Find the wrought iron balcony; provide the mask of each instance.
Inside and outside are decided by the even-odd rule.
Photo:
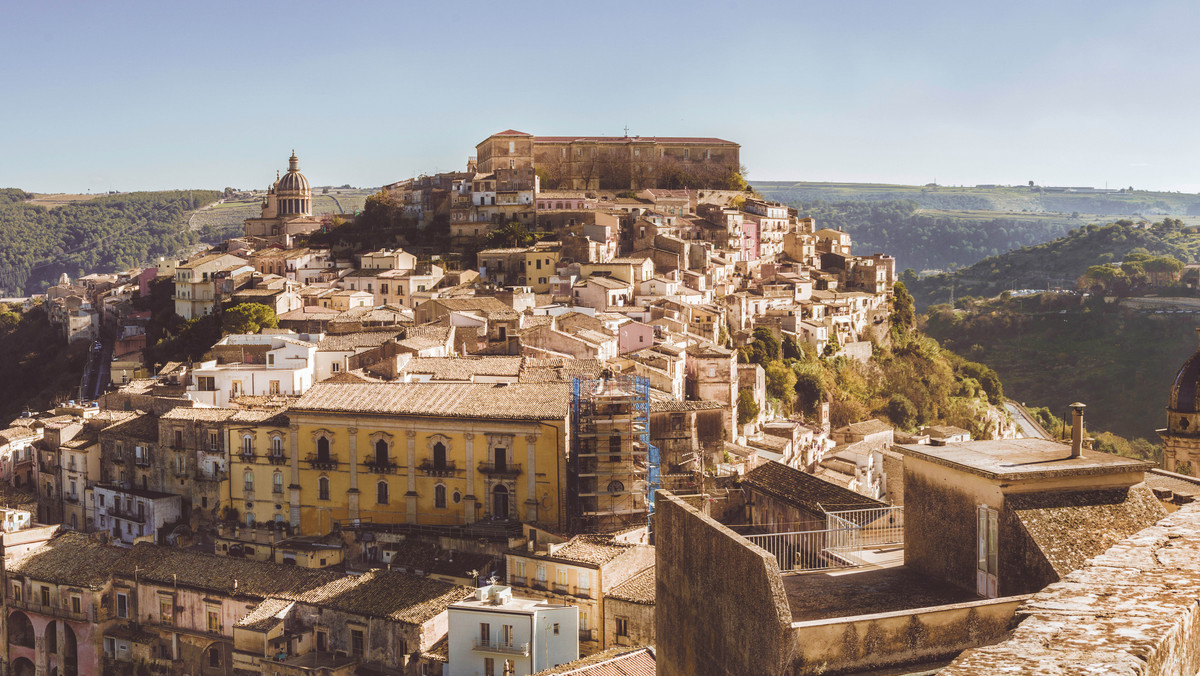
[[[308,462],[313,469],[324,470],[337,470],[339,463],[337,455],[333,454],[323,456],[319,456],[315,454],[311,454],[306,457],[306,462]]]
[[[473,649],[478,652],[512,655],[523,656],[529,656],[529,643],[505,643],[497,641],[474,639],[473,644]]]
[[[266,456],[265,456],[269,463],[273,465],[279,465],[286,464],[288,460],[287,456],[283,454],[271,454]]]
[[[436,464],[430,459],[425,459],[418,465],[418,469],[427,476],[434,477],[446,477],[453,476],[457,473],[456,463],[452,460],[440,465]]]
[[[486,475],[503,476],[519,476],[522,472],[520,463],[498,463],[483,461],[478,464],[478,471]]]
[[[380,474],[395,474],[399,466],[391,456],[382,462],[374,457],[370,457],[362,463],[368,472]]]

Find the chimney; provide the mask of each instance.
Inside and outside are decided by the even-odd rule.
[[[1071,458],[1077,458],[1082,457],[1082,451],[1084,435],[1083,422],[1085,404],[1077,402],[1070,405],[1072,412]]]

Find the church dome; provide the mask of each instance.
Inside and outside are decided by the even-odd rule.
[[[311,193],[310,185],[306,177],[298,171],[298,160],[294,152],[289,159],[289,169],[287,173],[277,181],[275,188],[277,193],[307,196]]]
[[[1172,411],[1179,412],[1200,412],[1200,397],[1198,393],[1200,389],[1200,349],[1183,364],[1176,376],[1171,387],[1168,409]],[[1200,333],[1200,329],[1196,330]]]

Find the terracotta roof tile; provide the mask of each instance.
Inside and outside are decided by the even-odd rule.
[[[771,460],[748,472],[741,482],[760,492],[814,514],[821,514],[824,510],[878,508],[888,505],[778,462]]]
[[[531,420],[565,419],[569,411],[570,389],[568,385],[555,383],[518,383],[503,385],[464,383],[335,383],[323,382],[313,386],[292,409],[298,411],[343,411],[347,412],[475,418],[501,418]]]
[[[644,605],[654,605],[656,597],[656,570],[654,566],[650,566],[624,582],[612,588],[607,595],[608,597]]]

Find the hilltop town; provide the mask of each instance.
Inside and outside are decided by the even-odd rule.
[[[899,340],[914,354],[932,349],[912,338],[911,303],[887,252],[855,252],[850,236],[747,189],[736,142],[704,137],[543,137],[507,129],[480,141],[464,170],[389,183],[373,200],[407,223],[407,246],[355,248],[336,237],[344,224],[312,210],[312,191],[294,152],[240,236],[186,258],[117,274],[64,278],[37,300],[67,340],[93,345],[79,398],[13,419],[0,433],[6,674],[400,674],[411,676],[646,673],[838,673],[936,665],[964,675],[1018,663],[1048,619],[1037,611],[1074,583],[1098,597],[1090,569],[1195,544],[1136,537],[1200,519],[1187,504],[1200,490],[1193,478],[1089,448],[1082,404],[1074,410],[1071,444],[1059,442],[976,370],[954,382],[972,429],[912,414],[914,394],[888,393],[889,420],[843,405],[797,381],[797,362],[866,363]],[[1172,390],[1171,418],[1164,436],[1170,470],[1190,468],[1199,357]],[[1200,570],[1159,566],[1154,578],[1122,600],[1153,598],[1171,584],[1200,584]],[[157,362],[172,340],[217,319],[215,335],[194,354]],[[444,251],[420,234],[445,229]],[[1180,620],[1166,607],[1155,618],[1165,628]],[[1118,625],[1107,648],[1128,651]],[[1077,607],[1082,628],[1103,622]],[[1166,662],[1200,659],[1182,648]]]

